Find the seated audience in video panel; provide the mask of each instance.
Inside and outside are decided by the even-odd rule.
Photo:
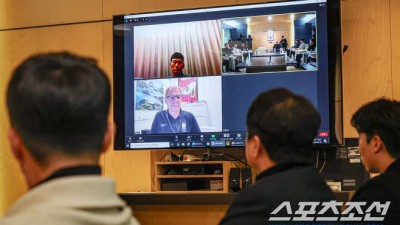
[[[294,45],[291,47],[287,49],[287,55],[290,59],[291,58],[295,55],[295,50],[299,48],[300,44],[300,40],[298,39],[296,39]]]
[[[225,47],[223,48],[222,49],[222,63],[223,71],[225,70],[226,72],[233,71],[234,71],[235,60],[233,54],[232,47],[231,49],[229,43],[225,43]]]
[[[312,62],[310,61],[316,62],[315,53],[316,48],[315,39],[311,38],[309,41],[309,45],[305,52],[296,56],[297,67],[299,67],[301,62],[303,58],[307,56],[307,63]]]

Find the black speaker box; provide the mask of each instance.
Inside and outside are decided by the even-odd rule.
[[[243,189],[248,186],[252,183],[252,177],[251,168],[247,167],[243,167],[245,168],[241,168],[241,173],[242,185],[242,189]]]
[[[229,181],[229,185],[232,190],[233,191],[235,192],[240,190],[240,168],[231,168],[230,170]]]

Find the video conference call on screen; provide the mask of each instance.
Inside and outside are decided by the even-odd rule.
[[[120,149],[195,148],[218,147],[241,147],[245,145],[246,133],[246,116],[248,108],[255,97],[261,92],[278,87],[285,87],[308,98],[320,112],[322,120],[321,128],[314,140],[315,144],[330,144],[330,108],[328,62],[328,25],[326,1],[303,1],[259,4],[141,14],[114,16],[114,82],[116,111],[115,115],[117,124],[121,129],[117,135],[124,137],[124,144]]]

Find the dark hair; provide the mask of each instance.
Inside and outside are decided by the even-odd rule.
[[[36,55],[29,58],[16,68],[9,83],[7,91],[7,105],[12,125],[20,135],[23,142],[34,158],[41,164],[46,164],[48,156],[56,153],[70,156],[89,155],[98,156],[103,144],[103,139],[106,128],[110,102],[110,84],[106,75],[96,64],[94,60],[77,56],[66,52]]]
[[[358,133],[365,133],[367,138],[368,144],[374,135],[379,136],[385,145],[388,152],[392,157],[397,158],[400,154],[400,102],[384,98],[381,98],[366,104],[356,111],[352,117],[351,122],[352,126],[355,127]]]
[[[181,53],[177,52],[176,52],[172,54],[170,61],[171,61],[175,58],[178,59],[182,59],[182,61],[184,61],[184,57]]]
[[[260,94],[253,102],[247,114],[247,125],[249,138],[255,135],[260,137],[261,141],[272,160],[276,162],[291,161],[311,161],[313,155],[312,150],[313,140],[316,135],[321,122],[320,115],[314,106],[303,96],[297,95],[286,89],[282,88],[277,88]]]

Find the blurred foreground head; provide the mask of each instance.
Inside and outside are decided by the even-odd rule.
[[[67,157],[73,159],[87,158],[93,161],[97,161],[100,153],[104,147],[104,136],[108,126],[107,120],[110,102],[110,84],[106,75],[96,64],[94,60],[82,57],[65,52],[35,55],[22,62],[13,73],[7,89],[7,105],[11,123],[10,138],[12,147],[15,155],[15,148],[24,146],[38,164],[45,166],[51,163],[54,157]],[[21,142],[16,141],[11,138],[19,138]]]

